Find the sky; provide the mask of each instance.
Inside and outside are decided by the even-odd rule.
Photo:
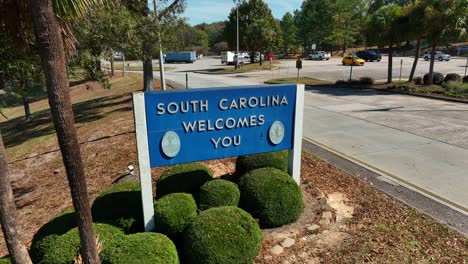
[[[235,6],[233,0],[187,0],[187,6],[183,16],[187,18],[190,25],[196,25],[204,22],[209,23],[227,20],[230,10]],[[304,0],[264,0],[268,5],[272,11],[274,17],[280,20],[287,11],[292,13],[295,9],[299,9],[303,1]]]

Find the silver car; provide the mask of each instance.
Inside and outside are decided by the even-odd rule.
[[[444,61],[449,61],[451,58],[451,56],[440,51],[436,51],[435,54],[435,60]],[[423,57],[425,61],[429,61],[431,58],[431,56],[432,52],[428,51],[423,56]]]

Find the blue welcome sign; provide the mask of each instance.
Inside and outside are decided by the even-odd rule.
[[[300,156],[302,137],[302,126],[304,85],[288,84],[284,85],[228,87],[157,92],[134,93],[134,108],[143,202],[145,223],[145,229],[151,229],[153,224],[153,209],[150,167],[155,167],[259,153],[286,150],[290,150],[289,172],[299,184],[300,173]]]
[[[145,93],[145,102],[147,129],[151,167],[222,158],[264,152],[292,149],[293,140],[294,118],[296,95],[296,86],[287,85],[279,86],[243,87],[187,90],[189,91],[153,92]]]

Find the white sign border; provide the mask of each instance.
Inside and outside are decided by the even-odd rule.
[[[154,206],[152,190],[152,182],[148,143],[147,126],[146,120],[145,99],[144,92],[137,92],[133,94],[135,126],[138,158],[140,177],[141,193],[143,212],[144,228],[146,232],[154,231],[153,230],[155,226],[154,221]]]

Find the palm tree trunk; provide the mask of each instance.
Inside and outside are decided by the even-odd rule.
[[[433,42],[431,52],[432,53],[431,56],[430,63],[429,74],[428,85],[432,85],[433,83],[433,73],[434,67],[435,55],[436,45],[434,40]]]
[[[10,257],[13,263],[26,264],[32,264],[29,254],[25,246],[22,242],[21,237],[18,231],[16,221],[16,210],[13,193],[9,177],[8,164],[6,153],[1,134],[0,135],[0,222]]]
[[[389,44],[389,48],[388,57],[389,57],[388,62],[388,72],[387,83],[392,83],[392,79],[393,63],[393,43]]]
[[[415,72],[419,58],[420,54],[421,44],[421,38],[418,38],[415,51],[415,58],[412,67],[410,75],[408,81],[411,82],[413,80]]]
[[[113,49],[110,49],[111,59],[110,57],[111,68],[111,72],[110,77],[113,78],[114,76],[115,71],[114,70],[114,53]]]
[[[53,120],[56,131],[69,184],[74,208],[77,213],[77,222],[81,244],[81,255],[85,264],[96,264],[100,263],[99,257],[97,251],[93,227],[89,200],[85,178],[84,169],[81,157],[80,148],[74,124],[74,119],[70,97],[67,76],[64,50],[62,37],[58,22],[53,10],[53,0],[30,0],[36,34],[39,54],[41,58],[46,81],[49,101]]]

